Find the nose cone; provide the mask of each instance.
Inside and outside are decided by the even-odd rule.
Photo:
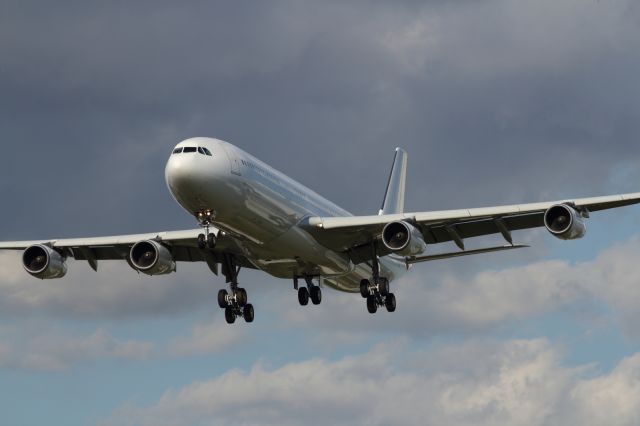
[[[165,169],[165,179],[170,192],[179,204],[192,214],[203,209],[212,208],[207,204],[211,204],[211,195],[215,196],[216,190],[224,181],[230,169],[229,161],[220,146],[220,141],[209,138],[192,138],[181,142],[175,147],[167,162]]]

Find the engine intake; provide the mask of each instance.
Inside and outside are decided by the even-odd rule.
[[[130,252],[130,258],[132,266],[138,271],[148,275],[161,275],[168,274],[176,271],[176,264],[172,254],[166,247],[155,241],[151,240],[141,241],[133,245]]]
[[[418,255],[426,251],[426,244],[420,231],[412,225],[404,221],[390,222],[384,228],[382,234],[383,245],[393,252],[405,256],[413,256]]]
[[[40,279],[55,279],[64,277],[67,271],[66,260],[60,253],[45,245],[38,244],[27,247],[23,253],[22,261],[24,269],[31,275]]]
[[[544,215],[544,225],[551,234],[560,239],[569,240],[582,238],[586,233],[586,226],[585,221],[581,214],[574,208],[565,204],[558,204],[548,208]]]

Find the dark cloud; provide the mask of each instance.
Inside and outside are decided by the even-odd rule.
[[[170,198],[162,180],[167,151],[179,140],[194,135],[212,135],[231,141],[358,214],[374,212],[379,205],[393,148],[398,144],[410,150],[408,209],[420,210],[522,201],[635,189],[610,182],[618,167],[638,166],[639,102],[638,7],[629,1],[578,3],[544,1],[519,6],[505,1],[457,2],[259,2],[148,2],[124,3],[62,2],[53,11],[36,1],[4,5],[0,17],[0,139],[2,143],[0,196],[6,201],[0,233],[3,238],[27,238],[143,231],[191,226],[192,222]]]

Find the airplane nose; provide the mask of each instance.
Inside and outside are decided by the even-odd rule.
[[[165,170],[165,179],[172,193],[178,192],[179,188],[189,185],[192,178],[192,172],[184,160],[185,159],[174,155],[169,158]]]
[[[188,156],[176,155],[172,155],[167,162],[165,170],[165,179],[169,190],[174,198],[183,206],[189,210],[193,210],[197,206],[191,205],[201,199],[204,182],[203,177],[199,171],[194,165],[193,159]]]

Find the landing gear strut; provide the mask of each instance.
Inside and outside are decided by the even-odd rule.
[[[322,300],[322,291],[320,286],[313,283],[313,276],[305,276],[304,278],[307,286],[298,286],[298,277],[294,277],[294,287],[298,292],[298,300],[301,306],[307,306],[310,299],[314,305],[319,305]],[[318,277],[319,282],[320,281],[321,277]]]
[[[396,302],[395,295],[390,292],[390,285],[389,280],[385,277],[380,276],[380,269],[375,242],[372,245],[372,279],[362,279],[360,285],[360,293],[362,297],[366,299],[367,311],[372,314],[376,313],[379,306],[384,306],[388,312],[394,312],[396,308]]]
[[[247,293],[245,289],[239,287],[237,279],[240,269],[236,264],[235,257],[229,254],[223,254],[223,266],[222,271],[226,278],[226,282],[229,284],[230,292],[222,288],[218,293],[218,303],[219,307],[225,310],[225,318],[227,323],[231,324],[235,322],[236,318],[243,317],[248,324],[254,321],[254,309],[252,304],[247,303],[248,299]]]

